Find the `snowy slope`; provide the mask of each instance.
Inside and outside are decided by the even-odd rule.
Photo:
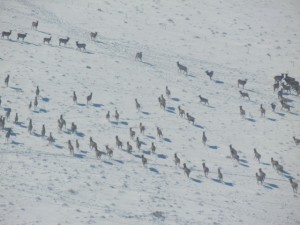
[[[295,144],[292,137],[300,138],[300,99],[293,91],[284,95],[292,107],[290,112],[282,109],[273,86],[275,74],[288,73],[299,81],[300,17],[300,2],[295,0],[244,1],[198,1],[161,0],[145,1],[70,1],[2,0],[0,8],[0,31],[12,31],[11,40],[0,39],[0,92],[1,100],[0,115],[5,116],[7,110],[11,108],[11,115],[0,134],[0,224],[106,224],[285,224],[300,224],[300,207],[299,194],[294,194],[288,179],[292,177],[300,184],[300,149]],[[99,161],[89,146],[90,136],[96,142],[100,151],[105,152],[105,144],[115,150],[112,159],[105,155]],[[174,152],[191,170],[190,179],[186,177],[182,169],[174,166]],[[248,79],[245,89],[251,100],[240,98],[237,79]],[[196,119],[195,126],[178,115],[178,105]],[[131,126],[143,143],[140,152],[128,134]],[[267,175],[264,185],[257,185],[255,174],[260,167]],[[29,101],[33,102],[37,85],[41,90],[37,109],[28,109]],[[284,166],[285,173],[279,175],[270,163],[271,156]],[[67,141],[71,140],[74,146],[77,138],[81,146],[73,156],[69,153]],[[229,144],[238,150],[240,158],[239,163],[230,158]],[[67,128],[59,131],[56,124],[61,114],[67,122]],[[177,60],[188,67],[188,75],[179,72],[176,65]],[[162,93],[167,101],[166,111],[159,107],[158,98]],[[86,51],[76,50],[75,40],[87,44]],[[67,46],[58,46],[58,39],[67,37],[71,38]],[[220,166],[223,173],[224,183],[217,181],[217,170]],[[117,134],[123,143],[123,149],[118,149],[114,142]],[[262,155],[261,164],[254,159],[254,147]],[[143,51],[143,62],[134,61],[137,51]],[[27,33],[24,43],[17,40],[17,33]],[[204,161],[211,172],[205,178],[202,166]],[[73,121],[78,127],[77,135],[69,132]],[[127,140],[133,145],[132,155],[125,150]],[[209,106],[200,103],[198,95],[208,98]],[[31,22],[39,19],[38,30],[31,30]],[[90,40],[90,31],[99,32],[95,42]],[[260,117],[260,103],[266,108],[266,117]],[[144,168],[141,161],[142,153],[148,160],[148,167]],[[240,104],[246,111],[246,118],[241,118],[239,111]],[[139,133],[140,121],[147,128],[144,135]],[[206,145],[201,144],[203,130],[209,140]],[[72,97],[73,90],[78,95],[78,104],[73,104]],[[27,130],[30,118],[33,122],[33,131],[30,135]],[[50,145],[47,140],[51,131],[56,143]],[[43,38],[53,36],[50,45],[43,44]],[[12,128],[12,135],[8,142],[5,138],[8,128]],[[214,70],[214,75],[211,81],[204,70]],[[156,127],[162,128],[163,138],[157,138]],[[93,92],[92,104],[87,105],[86,97]],[[135,97],[143,108],[138,112],[135,107]],[[40,136],[43,123],[46,127],[46,138]],[[157,146],[156,154],[151,154],[151,142]],[[19,124],[13,124],[15,113],[19,113]],[[274,113],[269,106],[273,101],[278,105]],[[116,109],[121,114],[118,122],[113,116]],[[171,96],[167,99],[165,92],[166,85],[171,91]],[[9,86],[5,87],[4,80],[10,74]],[[105,117],[108,110],[112,114],[109,122]]]

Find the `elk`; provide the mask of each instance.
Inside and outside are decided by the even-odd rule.
[[[116,143],[117,147],[122,149],[123,144],[122,143],[118,137],[119,136],[114,137],[116,138]]]
[[[158,126],[157,129],[157,134],[160,139],[163,135],[162,131]]]
[[[27,35],[27,33],[21,34],[23,33],[18,33],[17,36],[17,40],[19,40],[19,38],[22,39],[23,42],[24,40]]]
[[[97,32],[91,32],[90,34],[91,40],[95,40],[96,36],[97,36]]]
[[[147,160],[144,156],[143,154],[141,157],[143,166],[146,167],[147,167]]]
[[[139,112],[141,107],[141,106],[137,99],[135,99],[136,108]]]
[[[291,86],[287,85],[286,86],[283,82],[282,85],[283,90],[287,91],[287,92],[291,93]]]
[[[283,108],[288,110],[289,112],[291,107],[291,106],[287,104],[282,100],[280,102],[282,106],[281,109],[283,109]]]
[[[200,98],[200,102],[204,102],[202,103],[209,105],[208,99],[207,98],[203,98],[200,94],[198,97]]]
[[[11,135],[11,128],[9,128],[6,134],[6,141],[7,143]]]
[[[110,159],[113,155],[113,149],[109,148],[108,144],[107,146],[106,144],[105,146],[107,153],[107,154],[109,157]]]
[[[96,145],[95,149],[96,157],[97,159],[101,159],[102,153],[100,150],[99,151]]]
[[[206,70],[205,72],[208,77],[209,75],[210,80],[212,80],[212,77],[214,73],[214,71],[210,71]]]
[[[135,131],[131,130],[133,129],[131,128],[130,128],[129,132],[130,130],[130,135],[131,139],[134,139],[135,135]]]
[[[86,48],[86,44],[84,43],[79,43],[77,40],[76,43],[77,49],[79,49],[81,51],[82,48],[85,52]]]
[[[6,86],[7,87],[8,87],[10,76],[11,75],[7,75],[4,81]]]
[[[204,173],[205,177],[207,177],[209,172],[209,168],[207,167],[206,167],[205,163],[202,163]]]
[[[260,184],[258,183],[263,184],[263,179],[260,175],[259,176],[257,172],[256,174],[257,184]]]
[[[300,139],[298,139],[294,136],[293,135],[293,139],[296,145],[299,145],[300,143]]]
[[[184,117],[185,115],[185,111],[183,109],[182,110],[180,106],[178,106],[178,109],[180,117]]]
[[[139,126],[140,130],[140,133],[143,134],[144,134],[145,130],[145,126],[140,122]]]
[[[152,141],[151,147],[151,151],[153,155],[154,153],[155,155],[156,147]]]
[[[142,52],[137,52],[135,57],[135,61],[136,60],[142,61]]]
[[[239,91],[239,92],[241,96],[242,97],[246,97],[250,100],[249,94],[245,92]]]
[[[168,98],[170,97],[171,93],[171,92],[168,87],[167,85],[166,87],[166,94]]]
[[[78,139],[76,139],[76,150],[79,150],[79,146],[80,147]]]
[[[74,124],[76,123],[72,122],[71,125],[71,133],[75,133],[77,130],[77,125]]]
[[[261,155],[257,152],[256,148],[254,148],[254,159],[255,157],[258,161],[259,163],[260,161]]]
[[[43,40],[44,45],[46,43],[48,43],[49,44],[52,38],[51,36],[47,38],[46,36]]]
[[[89,145],[90,149],[96,149],[97,147],[97,143],[93,141],[92,137],[90,137],[89,141],[90,141]]]
[[[90,95],[88,95],[86,99],[87,99],[87,105],[91,102],[92,98],[92,94],[93,94],[91,91]]]
[[[203,130],[202,141],[204,145],[206,145],[207,139],[207,138],[204,131]]]
[[[182,71],[186,73],[187,75],[188,72],[187,67],[183,65],[182,65],[177,61],[178,70],[181,72]]]
[[[294,193],[297,193],[298,188],[298,184],[292,180],[294,179],[290,177],[289,180]]]
[[[138,137],[136,139],[136,145],[139,151],[141,148],[141,146],[142,144]]]
[[[272,158],[271,157],[271,162],[273,169],[275,167],[276,168],[279,163],[277,162],[279,161],[277,161]]]
[[[131,147],[133,146],[129,144],[131,143],[127,142],[127,150],[130,154],[131,153],[133,148]]]
[[[265,111],[265,107],[264,109],[261,103],[260,107],[261,117],[265,117],[266,109]]]
[[[106,115],[106,119],[109,120],[110,118],[110,111],[108,111]]]
[[[48,138],[46,139],[50,142],[48,143],[51,144],[55,142],[55,141],[52,135],[52,132],[50,132],[50,134]]]
[[[60,47],[62,42],[65,46],[66,45],[70,39],[68,36],[66,39],[62,38],[59,38],[59,45]]]
[[[240,108],[240,115],[243,117],[245,117],[246,112],[242,107],[241,105]]]
[[[195,122],[195,118],[190,115],[188,114],[190,113],[186,113],[186,115],[188,122],[192,122],[193,126]]]
[[[259,173],[262,180],[262,182],[264,182],[266,175],[262,170],[263,169],[259,168]]]
[[[189,178],[189,173],[190,175],[191,170],[187,168],[186,164],[184,162],[183,167],[183,169],[188,178]]]
[[[274,84],[273,85],[273,91],[276,92],[274,91],[279,89],[279,81],[278,81]]]
[[[74,148],[72,144],[71,145],[71,140],[68,140],[68,148],[70,152],[70,154],[74,155]]]
[[[275,103],[271,103],[271,107],[273,112],[274,112],[276,108],[276,104]]]
[[[41,136],[44,137],[46,133],[45,125],[43,123],[42,127]]]
[[[30,28],[37,30],[38,25],[39,21],[37,20],[38,21],[33,21],[32,23],[32,27]]]
[[[161,109],[162,107],[165,111],[166,104],[166,101],[164,97],[163,96],[162,94],[158,99]]]
[[[180,159],[175,152],[174,156],[175,160],[175,166],[180,166]]]
[[[75,91],[73,91],[73,103],[76,104],[77,104],[77,96]]]
[[[275,82],[279,82],[284,78],[284,74],[282,72],[281,75],[274,76],[274,78]]]
[[[14,123],[17,124],[18,122],[18,113],[16,113]]]
[[[3,31],[1,37],[2,40],[4,37],[7,37],[8,40],[12,32],[12,30],[8,31],[10,32]]]
[[[223,182],[223,175],[221,171],[221,168],[218,168],[218,177],[220,182]]]
[[[32,123],[32,119],[30,119],[28,127],[28,132],[31,134],[33,127]]]
[[[241,85],[243,88],[243,90],[246,83],[247,83],[247,79],[244,80],[238,79],[238,87]]]
[[[40,91],[39,86],[37,86],[36,91],[36,96],[39,97]]]
[[[232,159],[234,155],[237,155],[237,151],[233,148],[231,144],[229,146]]]
[[[115,110],[115,115],[114,116],[117,121],[119,120],[119,114],[117,110]]]

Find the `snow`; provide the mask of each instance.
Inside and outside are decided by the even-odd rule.
[[[288,179],[292,177],[300,184],[299,149],[292,137],[300,138],[300,97],[293,91],[284,95],[292,107],[290,112],[282,108],[276,94],[273,90],[274,76],[285,72],[299,81],[300,17],[300,2],[296,0],[240,1],[204,0],[103,1],[89,0],[42,1],[32,0],[1,0],[0,23],[1,31],[13,30],[9,40],[0,39],[0,77],[1,116],[5,116],[8,107],[12,110],[10,118],[6,121],[4,130],[0,131],[0,224],[6,225],[29,224],[113,224],[279,224],[300,224],[300,208],[299,193],[293,193]],[[111,160],[105,153],[99,161],[89,146],[90,136],[97,144],[99,150],[106,153],[105,144],[115,150]],[[186,177],[182,169],[174,166],[174,152],[191,170],[190,178]],[[195,126],[178,115],[178,105],[196,119]],[[143,143],[140,152],[128,134],[131,126]],[[258,185],[255,176],[260,167],[267,174],[264,185]],[[33,103],[37,85],[41,90],[37,108],[28,109],[29,101]],[[229,144],[236,148],[241,159],[239,163],[230,158]],[[284,174],[278,174],[271,164],[271,156],[284,167]],[[74,156],[69,153],[67,141],[71,140],[74,147],[77,138],[81,148],[75,151]],[[167,104],[166,111],[159,107],[158,98],[162,93],[166,99]],[[68,126],[59,131],[56,124],[62,114]],[[188,75],[179,72],[176,65],[177,60],[188,68]],[[75,41],[87,44],[86,51],[76,50]],[[237,79],[248,79],[245,89],[237,87]],[[58,46],[58,39],[67,37],[71,38],[66,46]],[[134,57],[137,51],[143,51],[143,62],[135,61]],[[123,143],[123,149],[118,149],[114,142],[116,134]],[[224,177],[224,184],[218,181],[217,170],[220,166]],[[76,135],[69,132],[72,121],[79,127]],[[240,98],[239,89],[249,93],[251,100]],[[262,156],[260,164],[254,158],[254,147]],[[204,161],[210,171],[207,179],[204,175],[202,165]],[[24,41],[17,41],[17,33],[28,33]],[[208,98],[209,106],[200,103],[198,95]],[[260,117],[260,103],[266,108],[266,117]],[[141,157],[142,153],[148,159],[147,169],[143,167]],[[144,135],[139,133],[140,121],[147,127]],[[34,122],[32,135],[27,130],[30,118]],[[133,147],[132,155],[125,150],[127,140]],[[246,111],[246,117],[242,119],[239,113],[240,104]],[[90,41],[90,32],[98,31],[96,41]],[[78,95],[78,105],[72,103],[73,90]],[[49,144],[47,138],[51,131],[56,143]],[[43,38],[53,36],[50,45],[43,44]],[[162,128],[163,138],[157,138],[156,127]],[[205,130],[208,140],[207,145],[202,144],[202,135]],[[38,20],[39,24],[37,30],[31,30],[31,23]],[[93,92],[92,104],[87,105],[86,97]],[[214,70],[212,80],[205,74],[205,70]],[[8,73],[11,77],[7,88],[3,82]],[[5,138],[8,128],[12,128],[12,134],[9,140]],[[13,124],[15,113],[19,113],[19,124]],[[47,137],[39,136],[44,123]],[[156,147],[156,154],[152,154],[150,148],[153,141]],[[135,97],[141,105],[139,113],[135,107]],[[116,109],[120,114],[119,122],[113,118]],[[167,85],[172,95],[167,99],[165,92]],[[273,101],[278,105],[274,113],[270,106]],[[108,110],[112,114],[109,122],[105,117]]]

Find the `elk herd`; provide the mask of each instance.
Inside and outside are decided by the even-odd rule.
[[[62,43],[65,47],[71,38],[67,37],[65,38],[59,38],[58,41],[60,47]],[[79,43],[79,41],[75,41],[75,42],[77,49],[86,51],[86,44],[84,43]],[[2,31],[1,38],[2,39],[6,38],[9,39],[10,39],[10,35],[12,34],[12,30],[8,30],[10,31]],[[27,33],[17,33],[17,40],[22,40],[24,43],[24,39],[27,37]],[[37,30],[39,23],[39,21],[33,21],[32,24],[31,29],[36,30]],[[49,37],[44,37],[43,40],[43,44],[47,43],[49,45],[52,39],[52,36]],[[97,36],[97,32],[90,32],[90,37],[92,41],[96,41],[95,40]],[[139,56],[140,62],[142,59],[142,55]],[[140,54],[142,54],[141,52]]]
[[[274,77],[273,92],[278,91],[277,96],[281,105],[281,109],[290,111],[292,107],[288,104],[289,100],[283,96],[294,91],[299,97],[300,91],[299,81],[291,77],[287,74],[282,74]],[[102,155],[106,155],[110,158],[113,158],[114,149],[105,144],[105,152],[100,151],[96,142],[90,136],[89,143],[90,149],[95,151],[95,155],[97,159],[101,159]],[[182,106],[177,105],[179,117],[185,119],[194,126],[197,119],[181,108]],[[137,150],[140,151],[143,143],[139,138],[137,132],[133,130],[135,128],[129,127],[129,135],[130,139],[135,142]],[[171,95],[171,91],[167,85],[165,91],[167,99],[161,94],[158,98],[159,106],[165,111],[167,102]],[[123,143],[126,143],[126,149],[128,153],[133,153],[133,147],[129,141],[123,142],[116,134],[115,139],[117,148],[123,150]],[[188,178],[192,171],[187,167],[186,163],[182,163],[183,167],[180,166],[181,161],[176,152],[174,158],[175,166],[182,169]],[[258,184],[263,184],[266,178],[266,174],[260,167],[258,171],[255,175]],[[240,162],[240,157],[237,150],[230,144],[229,146],[231,158],[236,162]],[[271,158],[272,167],[280,174],[284,174],[283,166],[277,161]],[[6,110],[6,116],[0,116],[0,129],[4,130],[5,126],[5,119],[8,120],[12,109]],[[57,122],[58,130],[66,129],[67,125],[66,121],[61,114]],[[40,95],[40,90],[38,85],[35,92],[34,108],[38,108],[38,99]],[[176,64],[179,72],[188,73],[188,68],[177,61]],[[66,143],[70,154],[74,155],[75,149],[70,138]],[[237,88],[241,87],[245,89],[248,79],[238,79],[237,84]],[[155,142],[151,142],[150,150],[154,156],[159,149]],[[157,137],[162,141],[164,135],[161,127],[156,126]],[[205,177],[209,176],[210,171],[205,162],[202,163],[203,172]],[[288,178],[294,192],[297,192],[298,184],[292,178]],[[86,44],[75,41],[77,49],[86,51]],[[66,45],[71,38],[67,37],[65,38],[59,38],[59,45]],[[198,94],[200,102],[209,107],[209,100]],[[70,130],[72,134],[76,134],[78,129],[76,124],[72,121]],[[223,182],[223,174],[220,166],[217,170],[218,181]],[[250,102],[250,95],[246,92],[239,89],[240,97],[247,98]],[[33,121],[30,118],[27,128],[30,135],[33,131]],[[9,39],[12,32],[12,30],[8,31],[3,31],[1,37]],[[139,126],[139,134],[144,135],[146,128],[140,121]],[[23,41],[27,37],[27,33],[17,33],[17,40],[21,39]],[[52,145],[56,140],[50,131],[47,141]],[[205,147],[208,140],[205,131],[202,132],[202,142]],[[261,156],[254,147],[254,157],[260,164]],[[148,160],[142,153],[141,160],[143,166],[147,168]],[[92,100],[93,93],[91,92],[86,98],[86,105],[90,105]],[[141,104],[135,97],[135,108],[139,113],[141,109]],[[5,137],[8,142],[12,133],[12,128],[8,128]],[[142,61],[142,52],[136,52],[135,61]],[[262,117],[265,117],[266,111],[262,103],[259,109]],[[246,112],[243,106],[239,106],[241,118],[246,116]],[[31,28],[36,31],[40,21],[33,21]],[[211,81],[215,72],[206,70],[205,72]],[[95,41],[98,32],[90,32],[91,41]],[[52,36],[43,38],[43,43],[49,44],[52,40]],[[41,131],[41,137],[45,137],[46,133],[45,125],[43,123]],[[72,97],[74,105],[78,104],[75,90]],[[4,81],[6,87],[9,86],[10,77],[8,74]],[[115,110],[114,119],[119,122],[119,112]],[[77,151],[80,147],[78,138],[74,143]],[[300,145],[300,140],[294,136],[293,139],[296,145]],[[19,116],[17,112],[14,121],[17,125],[19,121]],[[271,103],[272,112],[276,110],[276,103]],[[107,120],[111,119],[110,111],[108,111],[105,116]],[[32,102],[29,103],[29,110],[32,106]],[[0,107],[1,105],[1,96],[0,98]]]

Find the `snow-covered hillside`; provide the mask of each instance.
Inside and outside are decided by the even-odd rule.
[[[273,91],[274,76],[285,72],[300,82],[300,1],[294,0],[249,1],[245,0],[166,0],[136,1],[116,0],[112,1],[82,0],[2,0],[0,6],[0,32],[12,30],[9,41],[5,35],[0,41],[0,93],[1,99],[0,114],[5,120],[5,126],[0,132],[0,225],[103,224],[107,225],[158,224],[274,224],[300,224],[300,206],[299,193],[293,193],[289,178],[300,184],[300,145],[296,145],[293,137],[300,139],[300,98],[295,91],[284,91],[283,96],[291,110],[282,109],[277,94],[278,90]],[[194,125],[178,115],[178,105],[196,119]],[[96,159],[95,150],[89,147],[91,136],[102,153],[101,159]],[[257,184],[256,175],[261,167],[266,176],[264,184]],[[283,174],[272,167],[271,156],[284,167]],[[238,151],[239,161],[231,158],[229,144]],[[61,115],[66,121],[66,128],[58,129],[58,121]],[[188,74],[178,71],[177,61],[187,67]],[[161,108],[158,99],[162,94],[166,100],[166,109]],[[76,41],[86,44],[86,51],[76,49]],[[176,152],[181,161],[180,167],[175,167],[174,156]],[[59,38],[71,38],[67,44],[59,46]],[[106,153],[105,144],[114,150],[110,159]],[[238,79],[247,79],[244,89],[238,86]],[[116,146],[116,135],[123,142],[122,150]],[[68,147],[69,139],[75,149],[74,155],[70,154]],[[209,168],[208,178],[204,176],[202,162]],[[17,40],[17,33],[28,33],[24,40]],[[134,59],[137,52],[143,52],[142,62]],[[261,156],[260,164],[254,157],[254,147]],[[191,170],[189,179],[184,172],[183,163]],[[37,85],[39,89],[38,106],[34,107]],[[223,172],[223,183],[218,180],[218,167]],[[95,42],[90,39],[90,32],[98,32]],[[242,98],[239,91],[248,92],[250,99]],[[71,122],[77,124],[77,132],[71,133]],[[266,109],[266,117],[261,117],[260,104]],[[200,103],[199,95],[208,99],[209,104]],[[55,141],[51,145],[47,140],[51,131]],[[147,167],[143,168],[141,154],[147,158]],[[46,129],[46,137],[40,136],[43,123]],[[31,28],[32,22],[39,20],[37,30]],[[74,104],[72,98],[75,90],[79,104]],[[205,71],[215,71],[211,81]],[[140,134],[140,122],[145,126],[145,134]],[[140,151],[136,146],[137,136],[142,143]],[[162,130],[163,137],[157,137],[157,126]],[[133,146],[132,154],[127,151],[127,142]],[[202,143],[203,131],[208,139],[206,145]],[[240,105],[246,112],[244,119],[240,114]],[[51,37],[50,44],[44,44],[42,39]],[[87,105],[87,96],[92,92],[92,101]],[[28,131],[30,118],[33,128],[31,135]],[[130,136],[129,128],[136,132],[133,140]],[[172,93],[169,98],[166,94],[166,85]],[[152,142],[156,147],[155,153],[150,152]],[[114,118],[116,109],[120,116],[119,121]],[[140,110],[136,109],[135,98],[141,106]],[[277,105],[274,113],[271,108],[271,102]],[[19,117],[18,123],[13,123],[17,112]],[[10,74],[8,86],[3,81]],[[5,139],[11,127],[11,137]],[[75,146],[76,138],[79,143],[79,150]],[[110,119],[105,118],[110,110]]]

